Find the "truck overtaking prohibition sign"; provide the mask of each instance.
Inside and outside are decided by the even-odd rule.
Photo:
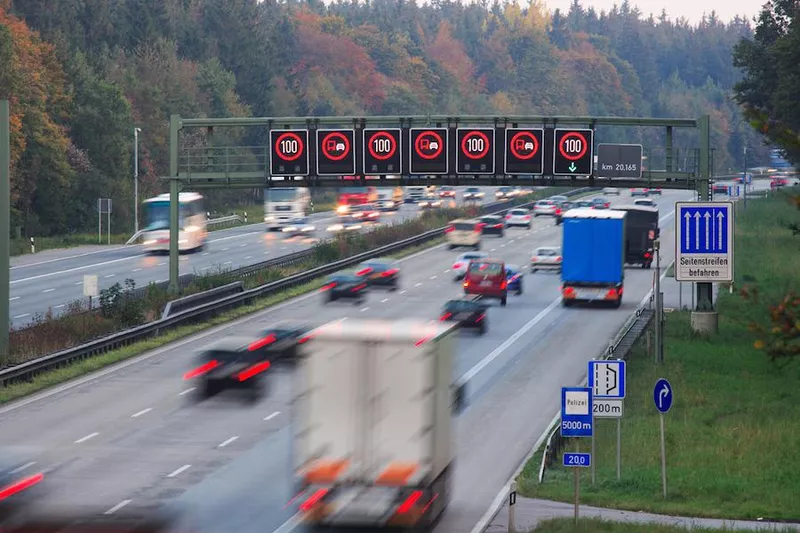
[[[447,128],[410,128],[411,148],[410,155],[410,174],[448,174],[447,140],[448,132]]]
[[[401,135],[401,128],[388,128],[384,129],[363,129],[364,138],[363,167],[365,173],[381,175],[402,173],[401,164],[402,160],[400,143]]]
[[[307,150],[308,138],[308,130],[270,130],[271,148],[270,152],[271,158],[271,176],[305,176],[309,174],[308,154]]]
[[[456,161],[457,165],[456,172],[462,174],[474,175],[479,174],[494,174],[495,166],[495,152],[494,148],[495,130],[491,128],[457,128],[457,135],[458,147]]]
[[[319,129],[317,133],[317,176],[328,176],[351,175],[355,174],[355,158],[354,143],[355,133],[353,129],[333,130]]]
[[[514,175],[543,175],[543,142],[544,134],[543,129],[517,128],[506,128],[505,155],[505,174]]]

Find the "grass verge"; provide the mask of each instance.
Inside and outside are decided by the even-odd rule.
[[[59,369],[43,373],[33,378],[30,382],[16,383],[0,389],[0,405],[7,403],[57,385],[164,346],[175,341],[210,328],[226,323],[319,289],[324,278],[320,277],[304,284],[271,296],[259,299],[249,306],[243,306],[222,314],[204,323],[189,325],[175,329],[158,337],[126,346]],[[390,256],[399,259],[439,245],[444,242],[444,238],[437,238],[423,245],[417,246],[395,253]]]
[[[615,472],[616,423],[600,419],[596,427],[596,484],[591,486],[589,472],[582,472],[582,503],[596,506],[679,515],[737,519],[800,520],[800,480],[793,465],[800,464],[800,387],[800,360],[786,358],[778,365],[753,346],[758,338],[749,326],[754,323],[769,323],[768,303],[779,303],[786,293],[800,289],[797,267],[800,263],[800,240],[786,225],[799,214],[786,195],[754,202],[737,212],[735,273],[739,283],[759,288],[762,304],[721,290],[718,301],[719,333],[705,337],[692,332],[687,311],[666,314],[665,341],[665,364],[655,367],[640,343],[630,354],[628,368],[628,387],[622,431],[622,479],[617,482]],[[549,469],[541,486],[537,479],[541,456],[538,452],[519,477],[521,495],[570,502],[573,497],[573,473],[557,465]],[[652,387],[660,376],[670,380],[676,393],[674,406],[666,416],[668,498],[661,496],[658,414],[652,403]],[[589,442],[585,440],[579,446],[588,450]]]
[[[560,518],[541,521],[538,526],[528,533],[685,533],[689,531],[693,533],[717,533],[733,530],[728,528],[714,529],[695,527],[689,528],[673,525],[650,523],[646,524],[629,522],[617,522],[592,518],[580,518],[577,525],[573,518]],[[794,528],[777,529],[774,533],[786,533],[795,532]]]

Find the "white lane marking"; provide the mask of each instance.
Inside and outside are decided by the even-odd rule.
[[[176,477],[176,476],[189,469],[191,466],[190,464],[186,464],[174,471],[167,475],[167,477],[172,478]]]
[[[203,271],[213,268],[213,266],[206,266],[201,269],[201,271]]]
[[[142,268],[135,268],[137,269],[133,269],[132,272],[138,272],[142,270]],[[80,282],[81,284],[84,282]]]
[[[110,275],[105,275],[104,278],[111,278],[116,276],[116,274],[108,274]]]
[[[65,307],[66,304],[62,304],[55,306],[54,309],[57,309]]]
[[[401,294],[401,295],[406,293],[408,291],[404,290],[401,290],[399,294]]]
[[[232,264],[232,261],[228,261],[224,263],[222,264]]]
[[[226,247],[227,248],[223,248],[222,251],[227,251],[230,249]]]
[[[18,295],[17,297],[13,297],[9,298],[9,301],[14,301],[20,299],[20,298]]]
[[[222,448],[232,443],[238,439],[240,437],[236,436],[234,436],[230,438],[218,445],[218,448]]]
[[[302,522],[302,512],[298,512],[291,517],[283,524],[273,531],[273,533],[288,533],[292,531],[299,526]]]
[[[492,252],[496,251],[496,248],[493,248],[489,250]]]
[[[422,285],[422,284],[423,283],[419,282],[415,284],[415,287],[418,287]]]
[[[384,303],[389,301],[389,298],[385,298],[381,300],[381,303]]]
[[[240,244],[240,247],[245,247],[249,245],[249,243],[243,243],[245,244]]]
[[[100,253],[108,252],[118,250],[125,248],[124,246],[100,250],[78,254],[61,258],[57,258],[40,262],[23,265],[12,266],[9,270],[25,268],[62,261],[83,257]]]
[[[270,252],[269,251],[265,251],[264,254],[264,255],[268,255]]]
[[[245,260],[250,259],[253,257],[251,256],[245,256],[244,258]]]
[[[74,442],[75,444],[79,444],[87,441],[93,438],[98,435],[100,434],[96,432],[94,432],[75,441]]]
[[[55,289],[53,288],[50,288],[46,289],[41,292],[46,293],[47,293],[55,291]]]
[[[434,280],[438,277],[435,275],[432,276],[428,279],[433,280]]]
[[[11,475],[16,474],[25,470],[36,464],[36,463],[37,462],[33,461],[25,464],[15,469],[10,472]]]
[[[193,387],[183,391],[180,393],[178,394],[181,396],[185,395],[195,390],[195,387]]]
[[[202,256],[206,256],[210,255],[210,252],[204,252],[203,251]]]
[[[54,276],[61,276],[66,273],[75,272],[88,269],[129,260],[139,258],[139,256],[135,256],[133,257],[128,257],[87,265],[59,271],[51,272],[39,275],[12,281],[11,280],[10,285]]]
[[[156,265],[158,266],[162,266],[166,265],[166,262],[161,262]]]
[[[25,313],[27,314],[23,314],[12,317],[15,319],[19,319],[24,318],[30,316],[30,313]]]
[[[82,281],[78,281],[80,282],[76,282],[75,285],[82,285],[85,283]]]
[[[446,274],[450,272],[450,269],[448,269],[443,272],[445,274]]]
[[[268,421],[274,418],[280,414],[280,412],[278,411],[276,411],[266,417],[263,418],[264,421]]]
[[[369,310],[369,307],[364,307],[366,308],[363,308],[359,311],[364,312],[365,312]]]
[[[131,415],[132,418],[136,418],[151,411],[153,409],[151,408],[147,408]]]
[[[155,281],[156,284],[162,283],[168,281],[166,280],[162,280],[160,279]]]
[[[131,503],[132,500],[124,500],[112,507],[104,513],[106,515],[110,515],[121,509],[127,505]]]

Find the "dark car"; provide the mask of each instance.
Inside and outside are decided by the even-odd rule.
[[[297,349],[301,339],[311,330],[311,327],[302,322],[286,321],[281,321],[269,327],[259,330],[256,335],[256,339],[252,342],[250,347],[255,350],[260,349],[269,360],[274,363],[277,360],[281,360],[294,361],[297,356]]]
[[[575,202],[568,201],[563,203],[560,207],[561,211],[557,213],[555,217],[556,221],[556,225],[560,225],[562,223],[563,215],[566,211],[580,206]]]
[[[480,295],[486,298],[495,298],[500,300],[502,306],[506,305],[508,292],[504,261],[496,259],[484,258],[471,260],[467,268],[466,274],[464,278],[463,286],[465,294],[470,295]]]
[[[487,215],[480,218],[481,230],[482,235],[496,235],[503,237],[505,228],[505,224],[502,217],[494,215]]]
[[[354,300],[356,304],[363,302],[366,296],[369,281],[363,268],[362,270],[342,271],[329,275],[326,283],[321,289],[325,297],[324,301],[327,303],[342,299],[347,299]]]
[[[30,506],[35,506],[36,502],[46,497],[43,488],[45,481],[45,473],[35,468],[36,462],[32,460],[39,453],[32,453],[32,449],[8,448],[0,448],[0,531],[22,516]]]
[[[605,198],[599,197],[595,197],[597,198],[592,199],[592,209],[610,209],[610,203]]]
[[[505,268],[506,270],[507,290],[510,292],[514,292],[518,295],[523,294],[523,280],[524,274],[522,270],[519,266],[507,264]]]
[[[240,390],[247,393],[247,398],[252,404],[258,401],[264,396],[264,373],[270,368],[271,364],[264,350],[263,338],[242,336],[234,336],[221,339],[200,353],[195,360],[194,368],[184,374],[184,380],[196,380],[200,381],[196,398],[200,400],[209,398],[226,389]]]
[[[361,263],[356,269],[357,274],[366,276],[370,286],[377,286],[386,287],[393,291],[397,290],[399,286],[400,271],[397,263],[394,259],[375,258]]]
[[[446,302],[439,320],[446,322],[456,322],[459,328],[477,329],[478,334],[482,335],[486,333],[488,326],[486,315],[489,306],[483,303],[478,299],[456,299]]]
[[[592,201],[586,200],[581,200],[574,203],[574,207],[581,208],[592,208],[594,204],[593,203]]]
[[[728,186],[723,184],[714,184],[712,188],[713,195],[714,194],[723,194],[727,195],[728,193]]]

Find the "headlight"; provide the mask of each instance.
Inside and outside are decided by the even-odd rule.
[[[337,207],[337,213],[347,213],[348,211],[348,209],[346,205],[341,205]]]
[[[336,225],[332,225],[327,228],[327,231],[331,232],[340,231],[344,229],[344,226],[340,224],[334,224]]]
[[[307,232],[311,232],[315,231],[315,226],[304,226],[302,229],[302,231]]]

